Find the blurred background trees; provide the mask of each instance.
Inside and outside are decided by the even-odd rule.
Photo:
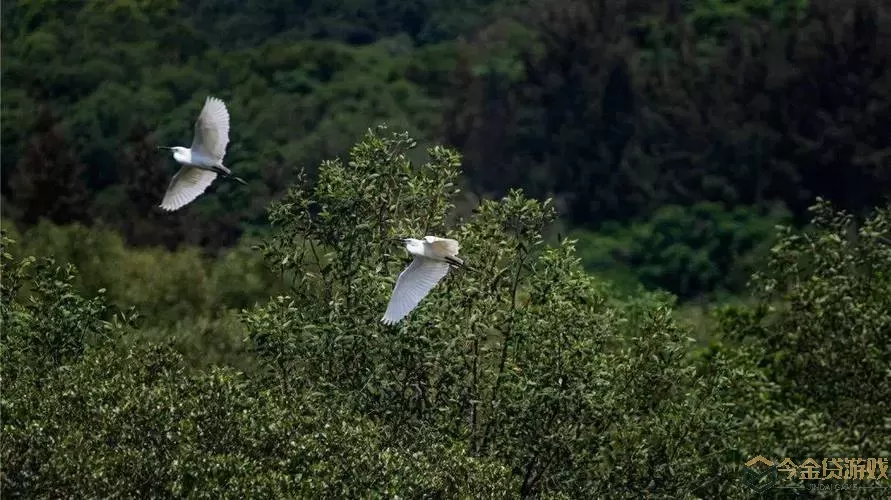
[[[883,42],[891,31],[887,3],[855,1],[767,2],[598,2],[563,0],[546,3],[520,17],[524,35],[517,37],[514,23],[491,24],[460,50],[452,112],[445,121],[446,137],[464,150],[471,185],[499,194],[516,185],[537,196],[552,194],[564,200],[567,215],[574,223],[594,228],[605,221],[623,221],[652,214],[664,204],[690,205],[706,200],[761,208],[781,201],[801,220],[817,194],[859,213],[879,203],[891,188],[891,151],[882,134],[891,127],[888,105],[891,100],[891,48]],[[510,72],[494,70],[495,58],[511,58]]]
[[[760,214],[752,208],[740,206],[730,210],[717,203],[701,202],[689,207],[670,205],[660,207],[650,218],[624,225],[613,222],[603,225],[599,232],[576,230],[573,235],[579,238],[579,255],[588,270],[612,280],[621,286],[640,284],[652,290],[665,289],[683,300],[696,298],[713,299],[729,294],[734,295],[744,293],[751,274],[762,265],[775,238],[777,224],[792,222],[788,212],[782,208]]]

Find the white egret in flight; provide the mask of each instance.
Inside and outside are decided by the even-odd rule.
[[[229,114],[222,100],[209,95],[194,126],[193,142],[190,148],[180,147],[163,147],[159,148],[172,150],[174,159],[183,165],[171,180],[160,206],[163,210],[174,211],[191,202],[203,193],[215,179],[218,174],[244,184],[248,184],[242,179],[231,175],[231,170],[222,164],[229,138]]]
[[[397,323],[416,307],[419,303],[448,272],[450,266],[465,267],[462,259],[458,258],[459,245],[456,240],[430,236],[426,236],[422,240],[410,238],[401,239],[406,249],[414,258],[407,268],[400,273],[385,313],[381,321],[385,324],[390,325]]]

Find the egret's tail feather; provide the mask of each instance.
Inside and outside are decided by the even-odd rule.
[[[246,181],[239,177],[233,175],[227,174],[222,175],[226,178],[233,180],[242,184],[242,185],[246,185],[248,184]]]
[[[457,257],[452,256],[449,256],[445,257],[446,262],[456,267],[458,267],[464,269],[468,269],[470,268],[466,265],[465,265],[463,260]]]
[[[456,267],[466,271],[473,272],[477,272],[477,269],[466,264],[461,258],[455,257],[450,256],[445,259],[448,263]]]
[[[234,180],[244,185],[248,184],[246,181],[239,177],[231,175],[231,170],[222,165],[218,165],[213,169],[216,173],[226,178]]]

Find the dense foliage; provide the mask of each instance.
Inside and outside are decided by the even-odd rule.
[[[252,250],[250,241],[245,240],[213,259],[206,257],[196,247],[181,247],[174,252],[159,248],[130,248],[125,245],[120,235],[111,230],[85,227],[80,225],[56,226],[44,221],[20,235],[11,227],[3,226],[8,235],[19,242],[10,252],[14,255],[49,257],[56,261],[73,264],[79,271],[72,279],[72,284],[80,293],[91,294],[101,289],[108,303],[124,312],[132,307],[138,312],[139,337],[176,340],[176,348],[191,362],[200,364],[224,362],[242,367],[249,366],[243,343],[244,330],[237,317],[239,311],[282,291],[283,278],[265,267],[262,257]]]
[[[702,295],[728,292],[738,294],[743,292],[751,274],[766,255],[776,231],[775,226],[788,220],[788,214],[781,210],[762,215],[749,208],[738,207],[729,211],[718,204],[703,202],[688,208],[668,205],[658,209],[650,218],[625,226],[614,223],[606,224],[597,232],[579,230],[573,233],[579,238],[579,255],[588,270],[606,276],[620,284],[633,285],[639,283],[651,289],[664,289],[682,298],[690,298]]]
[[[559,0],[536,3],[533,9],[489,25],[458,51],[457,81],[445,123],[446,140],[463,148],[470,183],[482,191],[500,193],[520,185],[533,196],[556,195],[574,222],[591,226],[650,215],[665,204],[691,205],[705,200],[766,208],[777,202],[785,203],[801,221],[815,196],[823,196],[861,215],[885,200],[891,190],[891,158],[886,137],[891,125],[891,5],[881,0],[670,1],[666,2]]]
[[[133,315],[117,313],[105,295],[80,292],[75,270],[50,259],[29,257],[4,237],[2,255],[2,457],[4,494],[12,496],[352,496],[693,498],[748,498],[752,494],[740,480],[741,462],[757,454],[776,457],[886,456],[891,449],[886,370],[891,357],[887,335],[891,328],[891,206],[878,210],[862,224],[824,203],[816,207],[809,232],[783,230],[762,272],[755,274],[756,304],[722,309],[712,345],[697,352],[672,313],[671,301],[660,294],[643,294],[625,303],[610,296],[604,283],[584,272],[570,239],[546,246],[541,233],[556,218],[552,203],[528,199],[518,190],[497,201],[483,201],[468,218],[451,219],[459,174],[459,155],[444,147],[429,148],[426,164],[411,162],[412,138],[379,130],[367,134],[346,159],[322,162],[313,184],[302,171],[284,198],[269,209],[274,230],[259,248],[270,271],[282,275],[288,289],[242,313],[247,344],[258,365],[246,372],[224,365],[194,370],[169,344],[138,337]],[[453,236],[462,241],[462,255],[474,269],[450,274],[404,322],[392,328],[378,323],[394,279],[406,258],[392,237],[421,231]],[[844,493],[865,498],[876,490]]]
[[[770,378],[787,389],[782,395],[784,403],[799,405],[811,415],[827,415],[825,435],[831,436],[834,428],[847,430],[839,442],[826,441],[825,447],[844,444],[864,456],[884,456],[891,453],[891,433],[889,371],[891,360],[891,245],[891,206],[887,206],[860,223],[848,214],[834,211],[828,203],[822,201],[812,208],[815,224],[814,230],[798,234],[785,227],[764,269],[754,275],[753,282],[760,303],[751,310],[728,309],[722,313],[723,330],[728,338],[748,340],[770,355],[762,361]]]
[[[751,498],[740,472],[747,458],[891,457],[891,204],[891,6],[882,0],[722,0],[666,2],[565,0],[282,1],[122,0],[110,2],[2,1],[3,86],[0,90],[0,184],[3,232],[0,292],[0,488],[9,497],[187,496],[192,497]],[[250,184],[215,182],[206,195],[173,214],[156,208],[177,165],[155,146],[188,145],[196,113],[207,94],[225,99],[233,121],[226,163]],[[455,237],[471,269],[452,271],[405,321],[391,328],[378,322],[407,255],[394,238],[430,234]],[[875,497],[876,489],[843,492],[843,497]],[[391,135],[380,123],[413,132]]]

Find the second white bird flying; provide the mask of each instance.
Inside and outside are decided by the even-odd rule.
[[[407,268],[400,273],[393,291],[385,313],[381,321],[385,324],[391,325],[400,321],[419,304],[419,303],[448,272],[451,266],[464,267],[463,260],[457,257],[460,248],[457,240],[430,236],[425,236],[422,240],[411,238],[402,239],[406,249],[414,258]]]
[[[219,174],[245,184],[243,179],[231,175],[231,170],[222,165],[229,139],[229,113],[223,101],[209,95],[194,126],[193,142],[190,148],[180,147],[160,147],[173,151],[173,158],[183,166],[171,180],[160,206],[163,210],[174,211],[191,202],[203,193]]]

